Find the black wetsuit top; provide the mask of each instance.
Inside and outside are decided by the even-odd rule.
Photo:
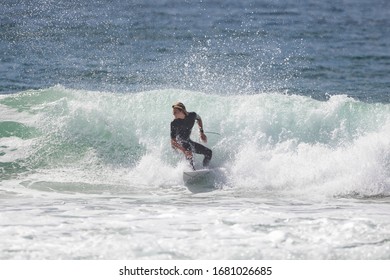
[[[191,131],[195,123],[195,121],[200,119],[198,115],[194,112],[190,112],[184,119],[174,119],[171,123],[171,139],[175,139],[180,142],[185,142],[190,140],[190,137]]]
[[[200,118],[195,112],[191,112],[183,119],[174,119],[171,123],[171,139],[175,139],[182,145],[184,149],[193,151],[198,154],[204,154],[203,167],[207,167],[212,157],[212,151],[208,148],[202,145],[191,140],[190,137],[191,131],[194,125],[196,120],[200,120]],[[192,157],[190,159],[191,165],[195,170]]]

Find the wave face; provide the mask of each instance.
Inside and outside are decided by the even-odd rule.
[[[129,188],[182,185],[181,172],[185,166],[181,156],[172,151],[169,141],[169,126],[172,119],[171,104],[176,101],[182,101],[190,111],[194,111],[202,116],[206,131],[220,134],[208,133],[208,146],[214,150],[213,167],[222,167],[226,170],[223,187],[242,191],[272,194],[312,196],[316,195],[335,196],[353,195],[362,196],[389,196],[390,189],[390,104],[364,103],[342,95],[332,96],[325,102],[302,96],[275,94],[236,95],[226,96],[174,89],[168,89],[134,93],[115,93],[74,90],[56,86],[51,88],[1,96],[0,105],[2,113],[0,117],[0,164],[2,180],[35,175],[42,180],[112,183],[125,185]],[[191,138],[199,140],[195,129]],[[202,159],[198,156],[196,160],[199,166]]]

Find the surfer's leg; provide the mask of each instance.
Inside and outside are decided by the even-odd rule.
[[[184,142],[180,144],[188,151],[192,151],[193,149],[192,143]],[[195,170],[193,159],[193,157],[186,157],[186,158],[193,170]]]
[[[206,167],[208,166],[210,161],[212,157],[212,150],[198,143],[194,142],[192,142],[191,145],[193,146],[193,150],[195,153],[204,155],[203,166]]]

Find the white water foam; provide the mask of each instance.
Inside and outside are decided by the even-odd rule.
[[[170,89],[132,94],[119,94],[81,91],[56,87],[51,89],[8,96],[1,99],[2,105],[12,111],[12,121],[23,124],[14,136],[0,138],[19,148],[17,152],[5,151],[0,188],[1,211],[0,220],[0,259],[302,259],[390,259],[389,230],[389,166],[390,130],[388,105],[362,103],[344,96],[332,97],[324,103],[306,97],[275,94],[223,96]],[[211,164],[226,171],[214,191],[193,192],[182,183],[182,172],[188,166],[181,155],[172,152],[169,141],[169,124],[172,119],[171,104],[178,100],[184,102],[189,110],[198,112],[203,118],[206,131],[213,131],[221,134],[208,134],[208,144],[215,154]],[[23,122],[22,114],[33,114],[34,123]],[[30,131],[31,127],[39,131],[20,139],[23,129]],[[197,155],[197,164],[203,160]]]

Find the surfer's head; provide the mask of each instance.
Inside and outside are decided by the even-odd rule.
[[[173,111],[174,116],[175,114],[175,118],[177,113],[178,115],[181,111],[185,116],[188,115],[188,111],[187,113],[186,108],[184,104],[180,102],[176,102],[176,103],[172,105]]]

